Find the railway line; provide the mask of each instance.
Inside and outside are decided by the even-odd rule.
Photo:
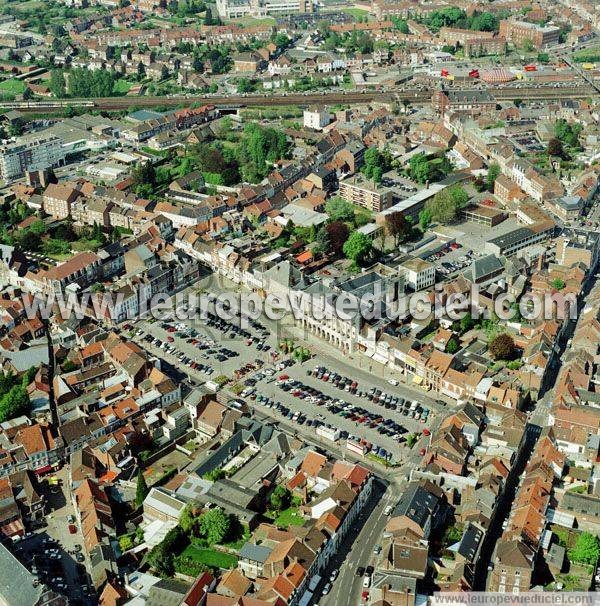
[[[400,101],[407,100],[415,104],[425,104],[431,101],[431,91],[423,91],[412,89],[373,91],[330,92],[303,94],[257,95],[205,96],[201,95],[175,96],[110,97],[106,98],[8,102],[0,103],[0,109],[17,109],[24,112],[35,113],[62,111],[67,107],[88,107],[92,109],[108,111],[118,111],[131,108],[172,107],[200,104],[210,104],[218,106],[264,106],[273,105],[280,106],[289,105],[334,104],[339,103],[350,104],[365,103],[375,101]],[[504,88],[490,89],[490,93],[499,101],[518,99],[535,100],[583,99],[599,95],[597,91],[589,85],[562,88],[546,87]],[[480,90],[470,88],[461,90],[466,93]]]

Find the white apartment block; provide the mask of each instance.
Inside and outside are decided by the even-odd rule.
[[[318,109],[312,109],[304,110],[303,117],[303,123],[305,128],[309,128],[315,130],[321,130],[330,123],[331,117],[328,111],[324,109],[316,108]]]
[[[15,142],[7,142],[0,146],[0,177],[5,181],[10,181],[22,177],[26,172],[47,169],[58,165],[64,162],[65,156],[61,140],[53,135],[44,136],[38,133],[18,138]]]
[[[399,266],[405,270],[405,283],[415,291],[419,291],[433,286],[435,282],[435,267],[433,264],[419,258],[411,258],[401,263]]]

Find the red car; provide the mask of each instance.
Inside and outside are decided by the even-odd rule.
[[[71,534],[75,534],[77,533],[77,529],[76,525],[73,524],[69,524],[68,529],[70,533]]]
[[[426,449],[425,448],[421,448],[419,451],[419,454],[422,456],[424,456],[426,452]]]
[[[430,430],[426,428],[423,431],[423,435],[425,436],[429,436],[430,434]]]
[[[176,332],[176,329],[173,327],[168,327],[167,330],[167,332],[171,333]]]
[[[289,379],[289,376],[287,374],[283,374],[279,376],[279,380],[284,381]]]
[[[168,342],[172,343],[173,341],[174,343],[174,338],[170,336],[167,337]]]

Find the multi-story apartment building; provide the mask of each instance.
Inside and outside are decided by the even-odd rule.
[[[0,176],[3,180],[8,181],[22,177],[26,172],[42,170],[59,165],[64,162],[65,156],[60,139],[53,135],[46,135],[38,133],[19,137],[16,141],[6,143],[0,146]]]
[[[536,49],[540,49],[559,42],[560,29],[555,26],[540,26],[536,24],[527,22],[510,19],[507,19],[500,22],[499,35],[516,46],[520,47],[530,41]]]
[[[69,217],[71,213],[72,205],[80,195],[80,191],[68,183],[60,183],[56,184],[49,184],[43,195],[43,211],[57,219],[65,219]]]
[[[330,113],[323,108],[313,108],[304,110],[303,117],[303,123],[305,128],[310,128],[316,130],[321,130],[330,123],[331,119]]]
[[[372,182],[358,176],[345,181],[341,181],[339,185],[339,195],[347,201],[367,209],[374,212],[380,212],[390,207],[393,201],[392,190],[383,188]]]

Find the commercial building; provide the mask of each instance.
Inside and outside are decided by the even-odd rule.
[[[60,139],[53,135],[45,135],[37,133],[20,137],[14,142],[6,143],[0,146],[0,176],[3,180],[8,181],[22,177],[26,172],[37,171],[57,166],[63,162],[65,157]]]
[[[226,19],[235,19],[247,16],[258,18],[263,18],[269,16],[282,16],[295,14],[310,13],[316,12],[317,6],[313,0],[217,0],[217,10],[220,17]]]
[[[492,238],[485,243],[485,252],[496,255],[510,256],[515,254],[522,249],[545,240],[551,235],[554,230],[554,224],[539,223],[528,227],[519,227],[505,234]]]
[[[461,214],[465,220],[490,227],[494,227],[506,219],[507,214],[497,209],[488,206],[472,205],[463,210]]]

